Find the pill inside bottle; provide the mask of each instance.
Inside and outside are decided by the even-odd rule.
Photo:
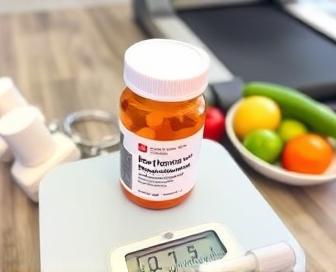
[[[130,47],[125,54],[124,78],[126,87],[122,93],[120,100],[121,159],[121,186],[127,198],[140,206],[153,209],[163,209],[173,207],[183,202],[191,193],[196,181],[197,165],[203,131],[205,114],[205,102],[202,93],[207,88],[209,60],[207,54],[200,48],[178,41],[162,39],[152,39],[139,42]]]

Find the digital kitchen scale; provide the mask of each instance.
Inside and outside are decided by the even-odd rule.
[[[164,263],[192,264],[206,260],[210,262],[214,260],[230,258],[244,254],[249,250],[281,242],[285,242],[294,249],[296,260],[294,271],[300,272],[305,271],[305,255],[299,244],[279,218],[223,147],[217,143],[205,139],[202,144],[197,183],[190,197],[183,203],[175,208],[164,210],[152,210],[141,208],[125,198],[119,184],[119,152],[60,166],[50,173],[42,182],[40,188],[40,234],[41,272],[103,272],[166,271],[161,269]]]
[[[152,37],[161,37],[180,40],[203,47],[210,54],[211,64],[209,76],[210,87],[218,96],[221,106],[226,109],[240,97],[242,81],[267,81],[297,88],[315,98],[336,107],[336,77],[334,72],[336,68],[336,14],[331,13],[333,6],[336,11],[336,2],[331,0],[312,1],[308,0],[175,0],[133,0],[134,14],[137,23]],[[324,8],[327,3],[331,7],[329,14]]]

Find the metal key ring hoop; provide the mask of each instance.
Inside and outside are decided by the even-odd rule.
[[[74,112],[69,114],[65,117],[63,127],[64,131],[77,145],[89,148],[94,148],[98,150],[105,150],[112,147],[119,143],[120,140],[118,123],[115,116],[111,113],[105,111],[99,110],[81,110],[83,111]],[[86,138],[74,129],[75,124],[82,122],[86,122],[91,121],[99,123],[105,123],[112,126],[116,131],[116,133],[104,136],[101,140],[93,140]]]

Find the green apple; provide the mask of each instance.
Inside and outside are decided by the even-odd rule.
[[[277,160],[281,153],[283,148],[283,142],[278,134],[271,130],[263,129],[258,129],[260,130],[255,130],[246,135],[243,142],[244,146],[253,154],[259,158],[269,163],[273,163]]]

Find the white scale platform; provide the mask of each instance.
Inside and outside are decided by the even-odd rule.
[[[42,183],[40,189],[40,229],[41,271],[46,272],[101,272],[110,271],[110,256],[112,249],[157,235],[168,231],[172,231],[215,222],[223,224],[229,228],[239,242],[246,250],[260,247],[283,241],[287,242],[296,250],[297,264],[294,271],[300,272],[305,270],[305,257],[302,249],[283,223],[222,146],[213,142],[204,140],[202,145],[198,178],[198,182],[190,197],[181,205],[171,209],[158,211],[145,209],[137,206],[126,199],[121,191],[119,183],[119,152],[92,159],[84,160],[64,165],[58,168],[47,176]]]

